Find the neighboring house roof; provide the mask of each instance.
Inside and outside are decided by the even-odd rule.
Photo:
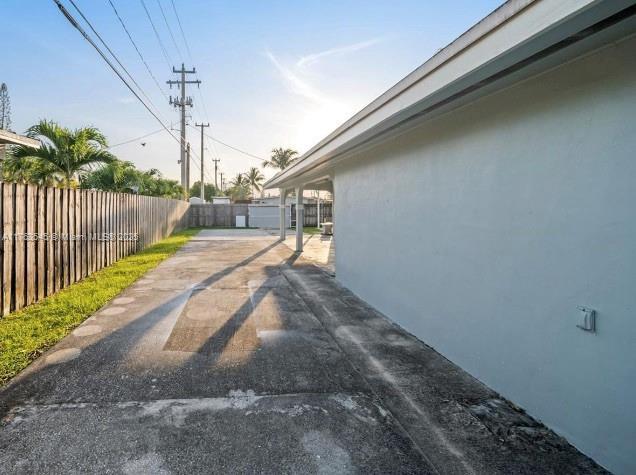
[[[38,147],[40,146],[40,141],[24,136],[13,133],[6,130],[0,129],[0,145],[21,145],[25,146]]]
[[[633,0],[509,0],[376,99],[296,160],[294,164],[265,183],[265,188],[288,188],[326,177],[334,163],[344,160],[365,147],[373,145],[449,110],[460,106],[503,87],[562,63],[595,47],[596,42],[614,39],[593,34],[609,29],[619,38],[635,31],[634,21],[636,10]]]

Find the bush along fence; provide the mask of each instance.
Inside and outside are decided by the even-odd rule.
[[[1,282],[0,302],[1,314],[6,315],[50,295],[127,256],[150,245],[187,226],[188,203],[184,201],[128,194],[76,189],[65,189],[10,183],[0,183],[1,188],[2,240],[0,248]]]

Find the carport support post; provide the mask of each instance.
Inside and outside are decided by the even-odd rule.
[[[303,252],[303,231],[304,215],[303,192],[303,187],[297,187],[296,190],[296,252]]]
[[[280,189],[279,221],[280,231],[280,240],[283,241],[286,239],[286,199],[287,191],[284,189]]]

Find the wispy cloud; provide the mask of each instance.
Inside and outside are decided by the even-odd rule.
[[[333,99],[330,98],[308,82],[303,76],[307,67],[327,58],[344,55],[356,52],[372,46],[383,41],[382,37],[372,39],[330,49],[301,57],[295,64],[293,63],[289,66],[280,61],[272,52],[266,50],[266,55],[281,75],[291,91],[296,94],[317,103],[322,104],[332,103]]]
[[[281,75],[292,92],[318,103],[326,103],[331,101],[329,98],[311,85],[290,68],[286,66],[271,52],[267,51],[266,55],[271,62],[276,68]]]
[[[285,117],[293,137],[293,142],[301,149],[308,147],[315,143],[318,139],[331,131],[353,113],[357,108],[356,103],[351,100],[356,94],[348,90],[345,94],[338,82],[338,78],[328,74],[328,64],[323,64],[334,58],[355,53],[359,51],[384,41],[383,37],[369,40],[334,48],[304,56],[297,60],[284,59],[267,50],[264,54],[272,64],[290,95],[297,96],[288,98]]]
[[[367,48],[382,42],[383,38],[375,38],[369,40],[333,48],[320,52],[304,56],[299,59],[297,63],[297,67],[304,67],[309,66],[325,58],[332,56],[339,56],[359,51]]]

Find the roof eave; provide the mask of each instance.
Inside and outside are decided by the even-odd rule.
[[[279,173],[264,184],[265,188],[286,187],[298,180],[298,176],[314,168],[317,163],[331,160],[345,151],[350,152],[356,147],[356,141],[367,144],[371,138],[390,128],[408,115],[416,115],[432,109],[436,102],[448,101],[461,88],[471,87],[488,77],[525,60],[532,55],[605,18],[630,6],[633,2],[626,0],[609,2],[601,0],[532,0],[507,2],[365,108],[297,160],[293,166]]]
[[[0,145],[17,145],[35,147],[40,147],[40,142],[37,140],[2,129],[0,129]]]

